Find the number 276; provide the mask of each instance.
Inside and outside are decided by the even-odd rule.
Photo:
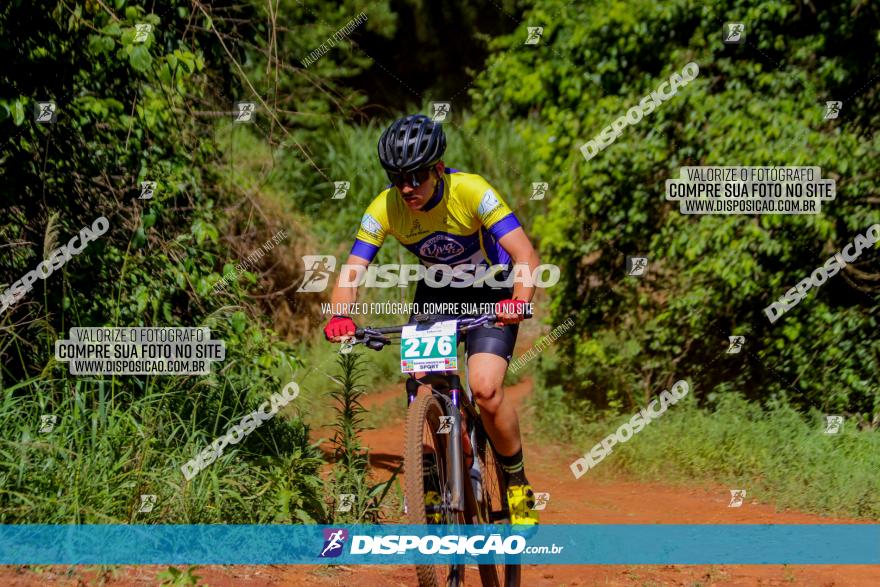
[[[436,342],[438,352],[444,356],[451,354],[452,350],[452,336],[441,336],[436,338],[431,337],[421,338],[410,338],[405,341],[406,349],[403,354],[404,357],[411,358],[416,358],[420,356],[426,356],[430,355]],[[425,343],[424,351],[420,354],[419,349],[421,341]]]

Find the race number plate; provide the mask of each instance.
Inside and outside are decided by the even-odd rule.
[[[418,329],[420,325],[410,325],[403,328],[401,335],[401,372],[406,373],[457,370],[457,339],[456,320],[435,323],[429,329]]]

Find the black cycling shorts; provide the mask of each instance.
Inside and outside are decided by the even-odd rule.
[[[454,288],[449,287],[431,288],[423,280],[418,283],[413,302],[420,307],[430,304],[452,303],[480,305],[512,298],[512,288],[494,288],[486,286],[482,287]],[[478,353],[489,353],[503,358],[509,363],[512,357],[518,331],[518,324],[508,325],[500,327],[487,324],[467,332],[464,337],[466,357]],[[432,314],[432,319],[452,319],[460,316],[447,314]],[[414,324],[414,319],[411,314],[409,322]]]

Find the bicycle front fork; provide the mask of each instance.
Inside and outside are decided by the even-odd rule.
[[[464,499],[463,453],[462,444],[462,422],[460,404],[461,382],[459,375],[452,373],[444,376],[449,386],[449,396],[442,395],[441,403],[446,403],[446,415],[452,417],[452,426],[447,437],[452,440],[446,443],[447,449],[447,465],[446,478],[450,480],[451,499],[450,504],[456,511],[463,512],[465,508]],[[409,406],[415,399],[419,388],[423,383],[413,377],[406,379],[406,387]]]

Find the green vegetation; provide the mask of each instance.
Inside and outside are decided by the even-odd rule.
[[[878,518],[876,429],[880,418],[880,357],[876,246],[771,325],[762,310],[877,220],[879,138],[874,130],[880,120],[880,85],[868,74],[880,65],[879,7],[858,0],[806,11],[795,2],[740,0],[731,5],[631,0],[573,6],[562,0],[536,1],[515,33],[496,40],[486,71],[473,86],[475,118],[501,118],[520,128],[540,117],[541,133],[521,132],[535,148],[537,174],[553,179],[547,212],[534,221],[543,256],[563,266],[563,282],[551,291],[553,324],[575,313],[575,332],[558,340],[555,359],[542,361],[543,387],[534,402],[546,428],[587,448],[614,429],[617,414],[631,414],[678,378],[689,380],[699,407],[678,408],[607,459],[644,476],[678,476],[739,483],[780,504]],[[664,183],[686,165],[812,165],[837,182],[837,198],[815,216],[684,216],[664,198]],[[588,162],[578,149],[691,60],[699,64],[699,76]],[[846,415],[849,429],[840,437],[824,437],[816,430],[820,412]],[[723,21],[746,22],[747,44],[726,46],[719,41]],[[624,277],[626,255],[647,255],[650,264],[645,278]],[[545,22],[542,43],[529,52],[520,48],[527,23]],[[824,100],[842,99],[844,112],[838,120],[823,120]],[[746,336],[741,354],[726,354],[730,334]]]
[[[82,228],[104,215],[111,229],[0,315],[0,523],[300,523],[377,518],[389,485],[368,487],[368,463],[357,432],[398,413],[391,409],[369,418],[357,408],[363,392],[400,380],[394,350],[345,356],[322,340],[324,294],[298,294],[304,254],[346,256],[363,210],[387,181],[375,161],[375,139],[387,122],[404,112],[426,111],[430,100],[453,99],[446,164],[485,176],[515,209],[547,262],[563,268],[562,283],[548,292],[549,328],[574,315],[576,326],[508,382],[537,370],[537,424],[582,452],[677,378],[690,380],[694,395],[610,456],[599,470],[740,485],[781,506],[880,518],[876,429],[880,420],[877,246],[771,325],[762,310],[879,218],[877,211],[880,106],[880,7],[862,0],[819,6],[764,0],[734,0],[732,7],[677,0],[503,1],[481,8],[455,0],[448,12],[410,0],[369,4],[246,0],[205,3],[66,0],[43,5],[13,0],[0,7],[0,127],[3,131],[0,192],[0,291],[5,291]],[[685,216],[663,198],[663,183],[685,165],[810,165],[837,181],[837,197],[816,216]],[[205,377],[73,377],[54,357],[54,343],[75,326],[200,326],[226,343],[226,360]],[[291,380],[300,383],[301,396],[189,482],[179,467]],[[699,76],[587,163],[577,148],[689,62],[699,63]],[[363,10],[368,17],[351,35],[305,69],[302,59]],[[216,294],[213,286],[258,248],[281,233],[288,236]],[[746,45],[720,44],[721,24],[733,16],[748,24]],[[410,301],[412,287],[364,291],[362,301]],[[847,416],[843,435],[825,436],[818,429],[823,412]],[[233,102],[248,100],[257,104],[255,124],[233,123]],[[34,123],[33,108],[42,99],[57,102],[57,123]],[[623,277],[627,254],[650,258],[645,278]],[[390,238],[377,262],[411,262],[409,254]],[[334,464],[328,475],[316,437],[334,434]],[[359,496],[351,515],[338,516],[334,496],[346,492]],[[824,100],[843,100],[840,119],[822,120]],[[525,46],[527,24],[545,26],[540,44]],[[747,337],[741,354],[725,354],[730,334]],[[404,316],[359,317],[360,324],[401,323]],[[550,183],[545,200],[529,200],[532,182]],[[352,183],[346,199],[330,199],[335,180]],[[158,182],[153,199],[138,200],[142,181]],[[153,512],[138,512],[141,494],[158,496]],[[135,24],[153,25],[144,42],[135,40]],[[51,432],[39,432],[42,415],[58,417]],[[188,582],[192,569],[165,579]],[[456,43],[442,36],[454,23]]]
[[[0,239],[10,244],[0,259],[0,280],[3,290],[30,270],[68,237],[103,214],[112,229],[0,316],[0,402],[0,522],[134,522],[195,523],[323,522],[327,517],[323,483],[317,473],[322,462],[296,401],[187,483],[179,467],[289,381],[301,380],[303,364],[284,337],[314,316],[305,303],[294,320],[291,301],[264,295],[281,290],[300,276],[298,249],[309,240],[293,212],[269,190],[254,168],[271,152],[255,150],[257,129],[243,130],[208,113],[230,112],[233,100],[240,99],[266,68],[265,4],[214,3],[214,20],[186,1],[154,6],[154,13],[120,0],[107,3],[57,3],[52,11],[24,2],[5,3],[1,13],[4,60],[16,74],[0,92],[0,121],[6,129]],[[69,326],[204,325],[226,342],[226,360],[210,377],[72,377],[53,357],[53,340],[65,337]],[[284,227],[291,236],[217,296],[211,287],[238,262]],[[241,18],[239,33],[257,42],[246,54],[229,55],[216,25]],[[32,122],[34,99],[53,99],[58,105],[58,122],[45,125]],[[338,72],[289,94],[312,102],[332,87]],[[153,200],[138,200],[140,181],[158,181]],[[289,130],[281,126],[282,143],[269,141],[276,149],[297,148]],[[158,496],[153,512],[138,512],[142,493]],[[135,42],[135,23],[154,26],[144,43]],[[44,413],[59,418],[52,432],[38,433]],[[336,30],[326,22],[303,36]],[[293,125],[280,108],[278,117],[262,120]],[[27,76],[25,70],[53,72],[58,75]],[[327,55],[325,67],[346,55]],[[284,42],[308,42],[291,33]]]
[[[575,312],[579,335],[562,339],[562,355],[570,358],[550,381],[601,406],[630,409],[677,378],[691,378],[703,402],[713,393],[739,392],[751,399],[780,398],[798,406],[871,418],[880,411],[880,353],[876,249],[806,298],[774,325],[769,323],[762,310],[877,220],[876,199],[880,137],[870,130],[880,122],[880,85],[864,73],[880,66],[877,5],[861,2],[838,3],[810,12],[791,2],[740,0],[730,6],[633,0],[572,5],[562,0],[537,1],[515,33],[495,40],[495,52],[474,87],[476,118],[502,118],[521,128],[538,109],[544,128],[538,135],[521,131],[535,147],[538,174],[554,179],[547,214],[537,218],[534,227],[544,255],[564,268],[563,283],[551,291],[554,324]],[[664,181],[686,165],[816,165],[837,182],[837,199],[824,205],[821,215],[685,216],[664,199]],[[700,75],[587,163],[578,148],[690,61],[699,63]],[[749,42],[739,47],[720,43],[721,24],[735,16],[748,24]],[[624,277],[625,256],[645,254],[651,263],[645,279]],[[533,51],[520,48],[527,23],[546,22],[541,44]],[[837,120],[823,121],[824,100],[845,99],[845,114]],[[731,361],[723,356],[731,334],[746,336],[744,352]]]
[[[174,567],[168,567],[167,570],[157,574],[156,578],[162,581],[162,586],[177,586],[198,585],[198,582],[201,577],[195,574],[196,566],[189,566],[186,570],[182,571]]]
[[[615,445],[612,452],[581,478],[610,479],[621,473],[645,481],[666,480],[693,487],[695,481],[717,486],[746,490],[748,499],[775,504],[777,508],[873,519],[880,519],[880,478],[876,473],[880,464],[880,437],[869,428],[861,429],[849,421],[838,434],[824,434],[825,422],[822,412],[813,409],[806,416],[783,402],[770,403],[765,409],[735,393],[722,394],[711,408],[699,408],[693,395],[686,397],[625,443]],[[566,457],[574,461],[631,418],[632,414],[594,410],[585,403],[572,407],[561,388],[537,386],[532,400],[540,439],[567,445]]]
[[[360,350],[340,354],[338,360],[342,375],[340,388],[332,391],[331,395],[336,402],[337,415],[332,442],[334,454],[335,470],[333,502],[337,512],[333,522],[358,523],[377,523],[380,519],[379,507],[396,480],[397,471],[386,481],[369,487],[367,476],[369,466],[368,451],[362,444],[359,438],[364,429],[365,408],[359,403],[364,394],[364,387],[358,383],[365,371],[363,355]],[[342,494],[354,495],[354,501],[341,512],[339,507]]]

